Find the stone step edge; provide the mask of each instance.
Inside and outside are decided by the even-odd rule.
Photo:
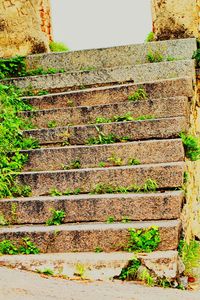
[[[41,99],[50,97],[63,96],[71,95],[76,94],[90,94],[96,92],[101,92],[109,90],[109,91],[113,91],[126,87],[134,87],[138,88],[142,86],[145,88],[146,87],[144,86],[149,87],[152,85],[159,85],[165,83],[173,83],[183,81],[187,82],[191,82],[191,90],[185,95],[184,96],[192,97],[193,93],[192,77],[190,76],[186,76],[188,77],[180,77],[168,79],[169,78],[150,81],[142,81],[138,83],[114,84],[116,85],[104,86],[94,87],[83,89],[67,91],[65,92],[49,93],[45,95],[37,96],[26,96],[22,97],[22,99],[27,100],[35,99],[36,98]],[[157,98],[158,97],[154,98],[157,99]]]
[[[156,102],[157,104],[162,101],[169,100],[169,101],[178,100],[185,100],[188,98],[185,96],[175,96],[173,97],[169,96],[171,97],[153,98],[148,98],[143,100],[139,100],[134,102],[132,102],[127,99],[127,101],[119,102],[108,103],[102,104],[95,104],[90,106],[88,105],[83,105],[71,107],[62,108],[54,107],[56,108],[46,109],[41,109],[30,111],[23,111],[18,114],[21,115],[25,117],[29,117],[34,116],[32,117],[37,117],[38,114],[46,113],[50,113],[55,112],[55,113],[64,112],[69,112],[74,110],[99,109],[97,108],[108,107],[113,107],[117,105],[125,105],[126,103],[130,104],[132,103],[133,105],[137,103],[142,101],[149,102]],[[180,113],[180,114],[176,116],[182,116],[185,114]]]
[[[175,278],[178,272],[178,252],[174,250],[169,250],[167,251],[156,251],[152,253],[146,253],[138,254],[122,252],[102,253],[104,252],[98,253],[89,252],[81,253],[61,253],[47,254],[25,255],[13,255],[15,256],[8,255],[0,256],[0,266],[4,266],[19,269],[35,272],[42,271],[49,269],[53,271],[54,276],[66,276],[71,279],[77,276],[78,268],[80,265],[84,270],[84,276],[89,279],[94,280],[110,280],[113,276],[118,276],[123,268],[135,257],[140,260],[143,266],[155,272],[158,277]]]
[[[172,195],[177,196],[184,195],[184,192],[180,190],[172,190],[170,191],[166,191],[162,192],[158,191],[159,192],[139,193],[123,193],[103,194],[82,194],[78,195],[60,196],[44,196],[26,197],[6,198],[1,199],[1,203],[16,202],[16,201],[20,202],[35,201],[39,200],[43,201],[62,200],[70,200],[83,199],[83,200],[87,199],[91,199],[95,198],[96,199],[100,199],[103,197],[110,199],[118,197],[119,198],[125,198],[129,197],[136,198],[135,200],[137,200],[137,198],[144,198],[150,195],[153,197],[158,196],[163,196],[161,195],[168,196]]]
[[[49,147],[35,149],[25,150],[21,150],[20,153],[26,154],[33,152],[43,152],[47,151],[52,150],[52,151],[62,149],[60,150],[68,149],[72,149],[77,148],[82,149],[91,148],[95,148],[101,150],[101,148],[108,147],[112,148],[112,146],[126,146],[127,144],[132,145],[140,143],[144,144],[145,147],[145,144],[153,143],[157,143],[162,142],[174,140],[173,141],[181,142],[181,138],[174,138],[172,139],[158,139],[142,140],[132,141],[125,143],[116,143],[110,144],[84,145],[70,145],[66,147],[59,147],[61,146],[55,147]]]
[[[111,216],[115,222],[130,222],[139,221],[168,220],[174,220],[179,218],[181,213],[181,209],[183,205],[184,197],[183,191],[165,191],[167,192],[147,193],[131,193],[111,194],[91,195],[83,194],[75,196],[49,196],[9,199],[2,199],[0,202],[0,208],[1,214],[6,222],[11,225],[40,224],[46,224],[46,222],[52,218],[52,212],[58,211],[62,211],[66,214],[62,222],[63,224],[93,222],[107,222]]]
[[[183,166],[185,163],[185,161],[177,161],[179,162],[175,162],[165,163],[166,162],[160,163],[148,164],[144,164],[129,166],[115,166],[107,168],[95,167],[97,168],[82,168],[78,169],[62,170],[55,170],[47,171],[49,170],[41,171],[36,171],[28,172],[30,171],[25,172],[21,172],[19,175],[39,174],[49,174],[66,173],[70,173],[70,172],[74,173],[78,173],[88,171],[96,172],[97,171],[111,170],[130,169],[136,169],[151,168],[161,166],[159,167],[178,166]]]

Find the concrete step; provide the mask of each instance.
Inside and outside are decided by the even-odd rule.
[[[74,168],[73,164],[77,161],[79,162],[81,168],[90,168],[99,167],[101,162],[105,162],[105,166],[111,166],[117,164],[114,160],[120,159],[121,165],[129,165],[131,159],[136,159],[140,161],[137,163],[146,164],[180,161],[184,161],[184,150],[181,139],[170,139],[164,140],[152,140],[122,143],[87,146],[75,146],[59,147],[35,149],[35,150],[22,151],[23,154],[28,154],[28,161],[24,167],[24,171],[60,170],[65,169],[70,169]]]
[[[95,86],[102,86],[114,84],[119,84],[129,82],[136,83],[147,82],[151,82],[156,80],[183,77],[190,77],[195,79],[195,60],[182,60],[180,61],[173,61],[131,66],[124,66],[93,71],[82,71],[67,73],[61,73],[45,75],[25,77],[9,79],[0,81],[0,84],[4,84],[8,85],[10,84],[18,86],[19,88],[26,89],[31,86],[33,90],[47,90],[50,92],[66,91],[70,89],[77,89]]]
[[[164,61],[170,58],[181,60],[184,59],[191,59],[196,48],[197,50],[196,39],[179,39],[177,40],[159,41],[155,42],[139,44],[121,46],[99,49],[95,49],[58,53],[54,53],[34,55],[28,56],[26,60],[27,64],[30,69],[38,68],[42,67],[46,69],[47,68],[65,69],[66,71],[86,69],[93,68],[97,69],[102,68],[107,68],[114,67],[122,65],[134,65],[148,63],[147,56],[149,52],[154,53],[158,53],[162,56]]]
[[[141,116],[148,115],[154,116],[157,118],[179,116],[187,116],[188,108],[188,97],[174,97],[172,98],[168,98],[156,99],[128,102],[117,103],[94,106],[90,106],[69,108],[65,108],[46,110],[31,111],[23,112],[22,115],[31,119],[31,122],[39,128],[48,128],[50,123],[54,122],[56,126],[65,126],[69,124],[73,125],[82,124],[88,124],[95,123],[96,118],[101,117],[107,118],[111,118],[115,116],[121,116],[127,113],[130,113],[132,117],[136,118]]]
[[[170,97],[181,96],[192,97],[194,92],[191,77],[184,77],[186,78],[173,79],[169,79],[151,82],[136,84],[131,83],[111,86],[94,88],[75,91],[71,91],[62,93],[52,94],[42,96],[28,97],[23,99],[27,99],[30,104],[40,109],[65,108],[70,106],[88,106],[106,104],[117,103],[127,101],[128,96],[132,94],[140,88],[143,88],[146,92],[149,99],[164,98]]]
[[[155,164],[132,166],[115,167],[105,168],[82,169],[63,171],[58,171],[24,172],[17,176],[19,184],[28,185],[32,188],[32,195],[35,196],[48,195],[51,189],[55,188],[62,192],[68,190],[73,191],[80,188],[81,193],[89,193],[99,184],[116,187],[127,187],[133,184],[139,185],[143,185],[149,178],[156,181],[160,189],[181,187],[183,183],[184,163],[182,162],[178,162],[174,163],[169,163]]]
[[[77,279],[78,273],[81,265],[84,271],[83,278],[93,280],[109,280],[115,276],[120,274],[122,268],[126,267],[128,261],[133,260],[133,253],[122,252],[102,253],[87,252],[83,253],[59,253],[53,254],[49,253],[45,254],[27,255],[16,255],[12,256],[8,255],[0,256],[0,266],[6,266],[17,269],[21,269],[34,272],[43,271],[49,269],[53,271],[54,275],[60,276],[64,275],[71,279]],[[152,253],[138,254],[137,257],[147,266],[152,263],[157,272],[161,272],[167,277],[171,276],[175,278],[178,271],[178,251],[168,250],[170,251],[156,251]],[[171,268],[169,269],[169,263]]]
[[[64,223],[77,222],[91,222],[93,221],[106,222],[111,215],[115,221],[121,221],[125,218],[127,218],[129,223],[130,221],[165,220],[176,219],[180,218],[180,215],[184,197],[184,193],[181,191],[170,191],[162,193],[159,192],[155,193],[129,194],[114,194],[92,195],[62,196],[52,197],[48,196],[44,197],[25,198],[0,200],[0,211],[6,221],[10,224],[42,224],[52,217],[52,210],[62,210],[67,214],[64,220]],[[15,207],[14,214],[12,207]]]
[[[179,137],[180,133],[186,131],[188,126],[187,118],[183,117],[174,117],[172,118],[150,119],[141,121],[137,121],[119,122],[88,125],[69,126],[44,129],[38,129],[28,130],[24,131],[24,136],[32,138],[38,140],[41,145],[59,145],[57,144],[65,145],[66,143],[69,145],[83,145],[88,144],[91,138],[99,138],[103,133],[106,137],[111,134],[118,138],[115,142],[123,140],[124,136],[129,141],[140,140],[144,140],[156,138],[161,139],[171,138],[175,138]],[[114,141],[110,142],[113,143]]]
[[[179,220],[172,220],[168,221],[135,222],[127,223],[114,223],[110,224],[100,223],[72,224],[53,226],[49,226],[39,225],[3,227],[0,232],[0,241],[5,240],[11,240],[15,242],[19,245],[24,237],[28,237],[35,243],[42,253],[53,253],[76,252],[85,252],[92,251],[94,252],[97,247],[101,248],[104,252],[119,251],[125,248],[130,238],[130,235],[128,229],[133,228],[137,229],[146,228],[153,226],[157,226],[159,229],[161,241],[158,246],[157,250],[175,250],[178,246],[181,223]]]

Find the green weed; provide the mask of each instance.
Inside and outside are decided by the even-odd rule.
[[[51,41],[49,45],[51,52],[65,52],[69,51],[69,49],[64,43],[60,42]]]
[[[59,225],[63,224],[64,220],[64,219],[66,215],[64,211],[65,210],[56,210],[52,209],[51,212],[52,212],[52,216],[48,221],[47,219],[46,225],[50,226],[55,225]]]
[[[41,270],[37,269],[36,272],[40,274],[43,274],[49,276],[53,276],[54,275],[54,271],[51,269],[47,268],[43,270]]]
[[[127,281],[134,280],[135,280],[137,276],[137,272],[140,266],[141,266],[141,262],[136,258],[133,258],[128,264],[126,267],[122,268],[121,273],[119,275],[119,279],[124,281],[125,280],[129,280]]]
[[[155,41],[155,34],[152,32],[150,32],[147,36],[145,40],[145,42],[151,42]]]
[[[32,254],[38,254],[40,251],[31,240],[27,237],[26,237],[22,239],[21,245],[18,246],[13,242],[9,240],[4,240],[1,242],[0,243],[0,254],[7,254],[11,255],[22,254],[27,254],[25,255]]]
[[[103,252],[103,249],[101,247],[97,246],[95,249],[96,254],[97,253],[99,253]]]
[[[134,158],[131,158],[128,160],[128,164],[129,166],[134,165],[140,165],[141,164],[140,160]]]
[[[187,135],[183,133],[180,134],[184,147],[185,151],[185,153],[186,157],[192,161],[195,161],[200,159],[200,139],[197,137],[191,135]]]
[[[194,274],[194,269],[196,268],[200,268],[200,243],[197,241],[193,240],[188,244],[186,241],[182,240],[181,239],[178,250],[181,257],[185,266],[185,270],[184,273],[186,276],[193,277],[193,276],[196,277],[196,274]]]
[[[112,216],[110,216],[108,217],[106,222],[109,224],[114,223],[115,222],[115,218]]]
[[[131,252],[151,252],[157,249],[158,246],[160,242],[161,241],[158,227],[154,226],[151,227],[147,229],[138,229],[130,228],[129,231],[130,236],[129,239],[127,246],[125,248],[126,251]]]
[[[147,58],[148,62],[152,63],[161,62],[164,60],[163,56],[158,52],[157,51],[155,52],[149,51],[147,55]]]
[[[131,101],[135,101],[144,100],[148,98],[148,95],[144,88],[140,87],[142,88],[139,88],[132,94],[128,96],[128,100]]]
[[[58,126],[56,121],[54,120],[50,121],[49,121],[47,125],[48,128],[54,128]]]

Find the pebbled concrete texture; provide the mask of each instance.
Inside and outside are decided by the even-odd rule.
[[[24,171],[58,170],[61,170],[67,167],[72,168],[71,164],[77,160],[80,162],[81,168],[91,168],[98,167],[100,162],[106,162],[106,166],[112,166],[113,164],[110,160],[112,157],[121,159],[122,165],[128,165],[130,159],[134,158],[140,161],[141,164],[184,161],[184,148],[181,139],[163,139],[158,140],[152,140],[123,143],[119,143],[104,145],[82,146],[70,146],[62,147],[44,148],[24,151],[20,152],[28,155],[28,161],[24,167]]]
[[[26,60],[27,64],[30,69],[41,67],[46,68],[56,68],[58,69],[63,68],[67,71],[76,70],[81,70],[81,69],[91,67],[99,69],[100,68],[112,68],[117,66],[126,65],[134,65],[148,63],[147,56],[149,52],[157,52],[162,55],[164,60],[166,60],[170,57],[177,59],[191,59],[193,54],[197,47],[195,39],[178,39],[178,40],[146,43],[140,44],[120,46],[107,48],[76,51],[60,53],[55,53],[38,55],[28,56]]]
[[[180,299],[185,300],[199,300],[200,296],[200,292],[183,291],[174,289],[152,288],[141,285],[138,285],[131,282],[120,282],[116,281],[104,282],[94,282],[72,281],[54,278],[45,278],[37,274],[34,274],[30,272],[16,270],[12,270],[7,268],[0,268],[0,299],[15,300],[88,300],[92,299],[103,300],[176,300]]]
[[[170,192],[142,194],[118,194],[96,195],[61,196],[57,197],[35,197],[31,198],[9,199],[0,201],[0,211],[6,221],[11,224],[42,224],[52,217],[52,210],[63,210],[66,214],[64,221],[64,223],[73,222],[86,222],[95,221],[106,222],[111,215],[115,221],[121,221],[125,217],[129,219],[138,221],[143,220],[162,220],[179,219],[184,198],[184,195],[182,191],[170,191]],[[14,214],[12,207],[16,207]]]
[[[31,86],[33,90],[41,90],[45,89],[51,92],[66,91],[71,88],[80,87],[104,86],[112,83],[118,84],[127,82],[138,83],[146,81],[147,82],[151,82],[155,80],[166,79],[181,77],[190,77],[195,79],[195,61],[190,59],[190,60],[173,61],[167,62],[154,63],[150,64],[150,63],[140,65],[132,66],[125,66],[103,69],[95,71],[91,71],[87,72],[85,71],[60,73],[47,75],[25,77],[9,79],[0,81],[1,84],[12,84],[17,86],[21,88],[27,88]]]
[[[31,122],[39,128],[48,128],[48,123],[54,121],[57,126],[65,126],[69,124],[73,125],[95,123],[96,118],[102,117],[107,118],[111,118],[115,116],[120,116],[124,115],[128,113],[134,118],[146,115],[150,115],[156,118],[179,116],[185,116],[187,117],[189,110],[188,98],[184,97],[175,97],[171,98],[167,98],[146,100],[124,102],[120,103],[108,104],[96,106],[91,106],[68,108],[62,108],[58,109],[46,110],[31,111],[23,112],[22,115],[26,117],[31,118]]]
[[[68,190],[73,191],[78,188],[80,188],[81,193],[89,193],[95,188],[97,184],[103,184],[115,187],[126,187],[133,184],[142,185],[150,178],[157,182],[159,189],[170,188],[177,188],[182,186],[183,182],[183,177],[185,165],[183,162],[177,162],[173,163],[167,163],[132,166],[128,166],[104,168],[82,169],[78,170],[58,171],[25,172],[22,173],[17,176],[17,181],[23,185],[29,185],[32,189],[32,196],[48,195],[51,189],[55,188],[62,192]]]
[[[58,127],[49,129],[39,129],[27,130],[23,132],[25,137],[30,137],[39,141],[40,144],[45,145],[62,144],[66,142],[71,145],[83,145],[88,144],[88,140],[91,138],[98,138],[101,132],[106,136],[112,134],[120,138],[128,137],[129,141],[143,140],[159,138],[159,139],[174,138],[178,138],[181,132],[185,132],[188,127],[188,120],[184,117],[174,117],[172,118],[168,118],[154,119],[138,121],[119,122],[111,123],[106,123],[91,125],[85,125]]]
[[[22,238],[28,237],[35,243],[42,253],[53,253],[76,252],[95,252],[96,247],[100,247],[104,252],[121,251],[126,247],[130,236],[128,229],[131,228],[139,229],[144,228],[148,228],[152,226],[158,226],[161,240],[156,250],[162,251],[169,250],[175,250],[178,246],[181,227],[181,222],[178,220],[171,220],[169,221],[149,221],[122,223],[114,223],[110,224],[89,222],[82,224],[67,224],[55,226],[36,225],[24,226],[20,225],[4,227],[0,232],[0,241],[5,239],[14,241],[18,246],[22,242]]]
[[[87,106],[107,104],[122,102],[127,101],[129,95],[134,93],[138,88],[144,88],[148,95],[148,99],[163,98],[181,96],[192,97],[194,92],[193,88],[192,77],[184,77],[186,78],[166,79],[144,83],[136,84],[130,83],[105,87],[100,87],[94,88],[75,91],[71,91],[63,93],[57,93],[41,96],[30,97],[26,97],[30,104],[40,109],[54,109],[55,107],[60,108],[65,108],[71,106]]]

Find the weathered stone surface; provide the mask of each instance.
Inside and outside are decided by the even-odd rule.
[[[97,184],[104,184],[116,187],[123,186],[127,187],[134,183],[135,184],[140,185],[144,184],[146,180],[150,178],[156,181],[160,189],[169,188],[181,187],[183,183],[184,163],[180,162],[175,163],[168,163],[133,166],[102,168],[85,169],[64,171],[54,171],[32,172],[25,172],[18,175],[18,181],[23,185],[31,185],[33,196],[47,195],[53,187],[63,192],[68,189],[73,191],[75,189],[80,188],[82,193],[87,193],[94,189]]]
[[[56,107],[61,108],[65,108],[69,106],[68,102],[70,101],[71,105],[78,106],[87,106],[107,104],[122,102],[125,102],[130,94],[132,94],[139,88],[144,88],[148,95],[149,99],[162,98],[181,96],[192,97],[194,92],[192,80],[189,76],[185,78],[167,79],[158,81],[136,84],[129,84],[115,85],[107,87],[103,87],[81,90],[75,91],[71,91],[63,93],[51,94],[43,96],[33,97],[25,97],[30,103],[32,105],[38,107],[38,109],[51,109]]]
[[[143,254],[139,254],[138,257],[142,264],[144,266],[159,278],[163,278],[174,279],[176,278],[179,272],[178,267],[178,252],[174,251],[168,252],[170,251],[166,252],[154,252],[147,254],[149,255]]]
[[[51,37],[50,5],[49,0],[36,0],[32,1],[28,0],[20,0],[16,1],[10,0],[0,0],[0,9],[1,13],[0,22],[0,57],[8,57],[18,55],[25,55],[33,53],[41,53],[49,51],[49,41]]]
[[[96,195],[63,196],[57,197],[48,197],[22,198],[14,200],[0,200],[0,210],[6,221],[12,224],[40,224],[45,223],[52,215],[52,209],[57,210],[63,210],[66,212],[65,223],[74,222],[89,222],[91,221],[106,222],[109,216],[113,216],[116,221],[122,221],[124,216],[133,221],[150,220],[163,220],[178,219],[180,216],[184,195],[182,191],[171,191],[173,192],[141,194],[118,194]],[[12,212],[13,205],[15,209],[14,215]]]
[[[122,158],[122,165],[128,165],[129,160],[132,158],[138,159],[141,164],[184,161],[184,150],[181,139],[168,139],[166,140],[151,140],[134,142],[103,145],[83,146],[70,146],[64,147],[44,148],[21,152],[28,155],[28,161],[24,167],[24,171],[58,170],[61,170],[68,165],[70,170],[70,165],[76,160],[80,161],[81,168],[91,168],[98,167],[100,162],[106,162],[111,165],[110,157]]]
[[[113,83],[118,84],[128,82],[140,83],[143,82],[151,82],[156,80],[177,78],[178,77],[190,77],[195,79],[195,62],[192,60],[181,60],[179,61],[161,62],[159,63],[147,64],[132,66],[124,66],[112,68],[105,69],[101,69],[96,71],[89,71],[70,72],[36,76],[24,77],[4,80],[0,81],[0,83],[5,84],[12,84],[17,86],[21,88],[27,88],[31,86],[34,90],[40,90],[44,89],[52,92],[65,91],[69,90],[71,88],[79,88],[97,86],[103,86],[113,84]]]
[[[161,40],[194,37],[199,38],[199,10],[200,6],[199,1],[187,0],[162,0],[158,1],[156,0],[152,0],[153,27],[153,30],[155,34],[156,39]]]
[[[63,68],[67,71],[76,71],[84,69],[93,68],[97,69],[108,68],[112,68],[125,65],[124,66],[141,64],[148,63],[147,56],[148,52],[159,52],[163,56],[163,60],[167,60],[170,56],[176,59],[191,59],[193,54],[197,47],[195,39],[183,39],[183,40],[155,42],[149,43],[121,46],[114,47],[101,49],[96,49],[76,51],[65,53],[52,53],[45,55],[39,55],[31,56],[27,57],[27,64],[29,68],[36,68],[40,67],[47,68]]]
[[[183,116],[187,117],[189,110],[188,98],[184,97],[174,97],[172,98],[168,98],[147,100],[128,102],[101,105],[99,106],[88,106],[82,107],[64,108],[48,110],[28,111],[21,114],[26,117],[31,118],[31,122],[39,128],[48,128],[49,122],[54,121],[57,126],[65,126],[69,124],[71,125],[95,123],[96,118],[102,117],[111,119],[115,116],[121,116],[131,112],[131,116],[135,118],[146,115],[154,116],[156,118],[170,117],[179,116]]]
[[[7,266],[25,270],[32,271],[51,269],[55,275],[66,275],[71,278],[74,278],[74,273],[77,273],[77,265],[81,265],[85,268],[84,277],[94,280],[109,280],[110,278],[120,274],[121,269],[132,259],[133,255],[132,253],[119,252],[109,253],[86,253],[66,253],[48,254],[32,255],[26,256],[18,255],[12,256],[6,255],[0,257],[0,266]],[[168,278],[173,277],[177,269],[177,251],[160,251],[153,253],[142,255],[138,257],[144,264],[149,266],[158,274],[162,274]],[[168,266],[172,267],[170,271],[166,270]]]
[[[58,144],[66,141],[72,145],[83,145],[88,143],[88,139],[93,137],[98,138],[100,131],[105,135],[113,134],[119,137],[129,137],[129,141],[150,139],[157,138],[175,138],[179,137],[180,133],[185,131],[187,128],[187,119],[184,117],[175,117],[173,118],[168,118],[154,119],[139,121],[120,122],[100,124],[91,125],[69,126],[44,129],[38,129],[28,130],[24,131],[24,136],[33,138],[38,140],[41,144],[45,145],[52,144]]]
[[[148,228],[154,225],[158,226],[161,239],[157,250],[173,250],[177,248],[178,244],[181,224],[179,220],[174,220],[172,221],[157,221],[149,222],[119,223],[110,224],[100,223],[88,223],[79,225],[75,224],[54,226],[38,226],[34,225],[30,226],[15,226],[4,228],[0,231],[0,242],[4,239],[12,240],[20,244],[23,237],[30,237],[33,242],[38,246],[42,253],[47,253],[80,252],[94,251],[96,247],[103,248],[104,252],[119,251],[125,246],[126,246],[129,239],[129,235],[128,228]]]

